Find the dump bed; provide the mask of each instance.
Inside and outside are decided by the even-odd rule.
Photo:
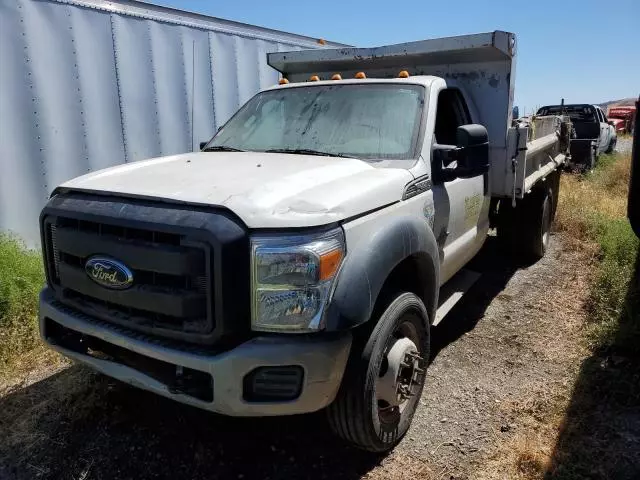
[[[514,179],[513,161],[526,147],[528,125],[521,126],[522,132],[517,138],[512,126],[512,106],[514,93],[516,40],[514,33],[495,31],[486,33],[442,38],[371,48],[345,48],[273,53],[268,54],[268,64],[278,70],[291,82],[305,81],[312,75],[317,75],[322,79],[329,79],[337,71],[345,78],[351,78],[359,71],[364,71],[368,78],[395,78],[400,70],[407,69],[411,75],[431,75],[443,78],[449,83],[463,90],[479,115],[479,122],[486,127],[489,135],[491,172],[489,177],[493,196],[513,196],[516,191],[516,184],[522,184],[516,196],[521,197],[524,193],[525,182]],[[522,155],[520,169],[523,175],[531,175],[547,164],[549,155],[544,154],[533,164],[527,165],[527,155]],[[538,144],[544,146],[545,152],[554,148],[552,140],[556,138],[554,133]],[[520,137],[524,143],[518,151],[516,146]],[[560,163],[565,158],[557,158]]]

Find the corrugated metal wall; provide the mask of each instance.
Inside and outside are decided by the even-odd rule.
[[[53,189],[66,180],[97,169],[146,158],[189,151],[208,138],[243,103],[260,89],[277,82],[278,74],[266,64],[266,52],[320,47],[313,39],[157,7],[136,2],[108,2],[97,0],[0,0],[0,231],[14,231],[32,245],[38,245],[38,214]]]

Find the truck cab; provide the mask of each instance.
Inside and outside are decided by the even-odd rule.
[[[488,168],[488,143],[486,130],[476,125],[480,120],[454,82],[430,75],[390,79],[353,79],[289,83],[262,92],[246,104],[203,148],[203,152],[237,151],[269,154],[260,168],[270,170],[273,154],[278,154],[284,163],[301,161],[290,155],[303,155],[321,157],[305,160],[310,164],[302,164],[303,171],[287,176],[279,167],[273,172],[280,177],[275,185],[266,185],[272,204],[253,191],[253,203],[269,209],[255,221],[256,226],[274,221],[274,227],[307,227],[343,219],[340,209],[352,208],[351,214],[360,214],[359,208],[375,209],[388,207],[406,194],[407,187],[427,181],[431,184],[429,201],[421,195],[419,212],[427,217],[441,250],[441,284],[447,280],[475,255],[482,245],[488,229],[489,191],[486,187]],[[466,148],[471,162],[465,175],[456,172],[457,164],[452,154]],[[457,146],[458,127],[467,134],[473,145]],[[234,203],[236,199],[230,198],[225,202],[236,212],[245,208]],[[354,182],[343,193],[339,182]],[[445,208],[447,215],[436,216],[435,212]],[[256,156],[252,155],[245,160],[254,163]],[[258,170],[255,175],[259,179],[265,170]],[[327,196],[327,188],[333,189],[333,196]],[[432,124],[434,129],[420,128]]]
[[[506,247],[540,259],[546,249],[558,194],[559,168],[564,162],[569,144],[565,122],[559,117],[541,117],[533,124],[510,121],[516,37],[504,31],[373,48],[271,53],[267,62],[283,75],[279,85],[254,95],[199,151],[144,161],[94,172],[66,183],[56,189],[40,218],[47,284],[40,297],[40,334],[51,347],[108,375],[184,403],[232,416],[290,415],[326,409],[328,421],[337,435],[360,448],[378,452],[392,449],[407,431],[423,390],[430,349],[430,330],[456,302],[470,283],[462,268],[480,249],[493,222]]]

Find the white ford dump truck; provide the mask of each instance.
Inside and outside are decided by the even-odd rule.
[[[40,297],[40,332],[47,343],[64,354],[124,382],[206,410],[234,416],[267,416],[297,414],[326,409],[329,423],[339,436],[364,449],[384,452],[399,442],[407,431],[423,389],[429,357],[430,328],[461,296],[470,280],[463,267],[481,248],[493,223],[508,248],[535,259],[545,254],[558,193],[559,171],[569,147],[567,124],[559,117],[538,117],[531,123],[512,123],[515,35],[500,31],[367,49],[349,48],[268,54],[268,63],[283,74],[281,84],[254,95],[198,152],[142,161],[91,173],[57,187],[40,218],[47,284]]]

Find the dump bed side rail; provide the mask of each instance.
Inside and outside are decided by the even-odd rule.
[[[566,163],[570,144],[570,121],[568,117],[556,116],[539,116],[516,121],[513,127],[509,128],[507,142],[509,155],[502,165],[492,165],[491,180],[491,192],[493,197],[506,197],[514,200],[523,198],[533,188],[535,184]]]

